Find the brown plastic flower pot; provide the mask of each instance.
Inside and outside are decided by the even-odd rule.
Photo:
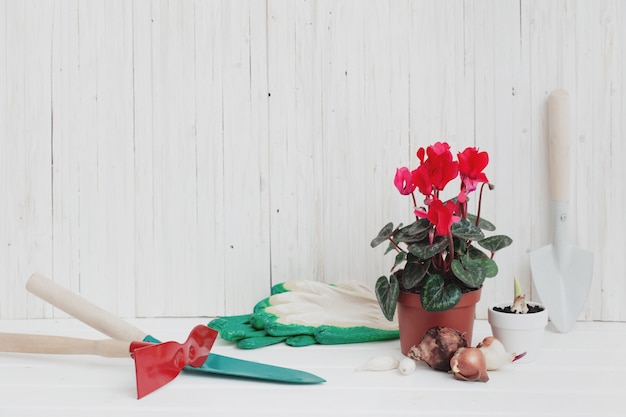
[[[472,344],[472,336],[475,317],[475,308],[477,303],[480,299],[482,287],[480,289],[463,294],[460,301],[454,308],[439,312],[430,312],[423,309],[421,303],[419,294],[404,292],[400,292],[398,302],[397,309],[400,337],[401,351],[405,356],[411,347],[420,343],[427,330],[435,326],[442,326],[455,329],[464,335],[467,340],[469,346]]]

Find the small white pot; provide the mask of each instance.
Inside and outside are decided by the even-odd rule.
[[[525,363],[533,361],[537,358],[542,343],[544,331],[548,321],[548,312],[544,305],[543,311],[534,313],[524,314],[515,314],[495,311],[493,307],[502,307],[510,306],[510,303],[501,303],[490,306],[488,310],[488,321],[491,327],[493,336],[500,340],[503,344],[508,352],[512,352],[519,354],[526,351],[525,356],[515,363]],[[529,305],[539,305],[538,303],[528,302]]]

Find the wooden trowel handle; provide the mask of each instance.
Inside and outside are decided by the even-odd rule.
[[[108,339],[109,340],[91,340],[67,337],[11,333],[0,333],[0,352],[38,353],[39,354],[89,354],[107,357],[130,357],[130,346],[128,342]]]
[[[549,141],[550,187],[552,201],[561,202],[568,202],[569,152],[570,122],[570,105],[569,94],[564,90],[559,89],[552,92],[549,97],[548,102],[548,131]]]
[[[34,273],[29,279],[26,285],[27,290],[32,293],[75,318],[96,329],[110,337],[117,340],[132,341],[134,340],[141,341],[147,336],[144,332],[112,314],[106,311],[76,294],[75,294],[40,274]]]

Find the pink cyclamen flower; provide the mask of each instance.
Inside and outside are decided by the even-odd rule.
[[[410,170],[406,167],[401,167],[396,170],[396,174],[394,180],[394,184],[398,190],[402,195],[409,195],[415,190],[416,186],[413,182],[412,177]]]

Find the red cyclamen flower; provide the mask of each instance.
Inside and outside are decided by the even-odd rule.
[[[459,171],[461,174],[462,180],[467,192],[473,191],[477,188],[477,184],[481,182],[487,182],[489,181],[483,172],[489,161],[489,157],[487,152],[479,152],[477,148],[473,147],[467,147],[462,153],[458,153]]]
[[[435,199],[430,204],[428,207],[428,212],[416,211],[416,214],[421,217],[427,217],[430,222],[435,225],[436,236],[445,236],[449,234],[452,224],[459,221],[460,217],[455,215],[456,204],[449,200],[445,205],[441,200]]]
[[[407,167],[401,167],[396,170],[396,174],[394,179],[394,183],[399,192],[403,195],[409,195],[415,190],[416,186],[413,182],[411,173]]]
[[[433,194],[433,190],[443,190],[447,184],[457,176],[459,171],[459,163],[453,160],[449,145],[444,142],[437,142],[426,149],[422,148],[418,150],[417,155],[420,160],[420,166],[412,172],[413,183],[417,186],[421,193],[427,196]]]

